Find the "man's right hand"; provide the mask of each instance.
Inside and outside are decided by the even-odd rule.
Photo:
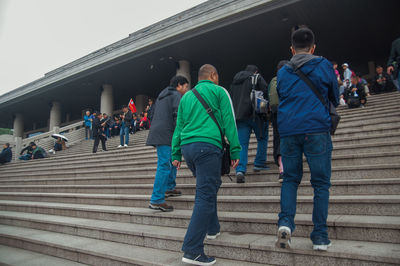
[[[235,168],[238,166],[239,160],[240,159],[235,159],[237,160],[231,160],[231,165],[234,169]]]
[[[393,66],[389,66],[387,69],[387,72],[389,75],[392,74],[393,70],[394,72],[394,67]]]

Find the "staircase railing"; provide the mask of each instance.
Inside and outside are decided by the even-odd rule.
[[[78,142],[79,142],[85,138],[85,132],[84,121],[80,121],[63,127],[55,127],[50,131],[42,134],[27,138],[23,139],[19,137],[15,137],[15,142],[13,143],[14,149],[13,151],[15,155],[15,160],[17,160],[20,152],[24,147],[28,146],[30,142],[35,142],[39,146],[46,150],[46,151],[53,148],[55,140],[52,136],[54,134],[61,134],[68,138],[67,147],[73,145]]]

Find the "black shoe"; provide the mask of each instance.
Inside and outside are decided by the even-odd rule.
[[[235,182],[240,183],[245,183],[245,176],[243,172],[238,172],[236,175],[237,181]]]
[[[149,206],[150,209],[156,210],[160,210],[164,212],[170,212],[174,210],[173,206],[168,205],[164,202],[165,203],[158,204],[154,204],[150,203]]]
[[[216,263],[216,259],[212,257],[209,257],[204,254],[193,255],[188,253],[186,253],[183,255],[182,262],[194,265],[198,265],[205,266],[212,265]]]
[[[283,172],[279,174],[279,178],[278,179],[281,184],[283,181],[283,174],[284,176]]]

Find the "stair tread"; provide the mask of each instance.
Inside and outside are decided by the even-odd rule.
[[[192,210],[175,209],[173,212],[165,213],[147,208],[112,206],[75,204],[39,202],[23,201],[7,201],[1,200],[0,204],[8,205],[21,206],[21,205],[34,207],[55,208],[74,210],[78,210],[103,212],[145,216],[163,217],[185,219],[190,219]],[[328,215],[328,226],[342,226],[380,228],[387,228],[398,229],[400,225],[400,216],[381,216],[347,215]],[[256,222],[269,223],[276,223],[277,219],[277,213],[257,212],[252,212],[250,217],[249,212],[219,211],[218,215],[221,220],[228,221]],[[47,216],[51,217],[51,215],[5,211],[0,211],[0,216],[7,213],[18,216],[23,217]],[[296,214],[296,223],[311,225],[311,214]],[[56,217],[64,217],[60,219],[65,221],[65,216],[53,216]]]
[[[60,247],[69,250],[82,252],[88,254],[95,255],[104,258],[110,258],[118,260],[122,262],[132,263],[142,265],[183,265],[181,261],[182,253],[178,252],[156,249],[114,242],[83,237],[27,228],[15,227],[14,226],[0,225],[0,235],[21,239],[38,243],[46,243],[54,247]],[[219,265],[250,265],[261,265],[247,262],[236,262],[231,260],[219,259]]]
[[[65,259],[60,258],[22,249],[3,245],[0,245],[0,264],[8,265],[29,266],[57,265],[58,266],[82,266],[87,264],[83,264]]]
[[[357,259],[366,259],[385,262],[393,262],[400,260],[400,244],[391,244],[362,241],[336,240],[331,241],[333,244],[329,251],[324,253],[311,251],[311,242],[308,238],[296,237],[292,237],[292,248],[290,251],[278,249],[275,246],[276,236],[252,234],[236,234],[222,233],[220,237],[215,240],[206,242],[211,246],[216,245],[228,247],[235,247],[253,250],[264,250],[278,252],[288,252],[300,254],[315,255],[330,257],[341,257]],[[44,242],[49,243],[53,246],[62,246],[70,249],[88,251],[106,256],[119,257],[139,262],[148,261],[155,263],[162,263],[166,265],[177,262],[180,258],[179,253],[162,250],[158,250],[114,242],[106,241],[45,231],[27,228],[17,227],[4,225],[0,225],[0,235],[21,238],[43,243]],[[158,231],[147,233],[156,236],[164,235],[179,241],[183,239],[185,229],[177,228],[165,228],[164,232],[160,226]]]

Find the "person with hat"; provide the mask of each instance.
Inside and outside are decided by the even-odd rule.
[[[343,75],[343,83],[345,84],[343,84],[346,89],[350,84],[351,76],[352,76],[352,72],[349,68],[349,67],[348,63],[344,63],[342,66],[343,70],[344,70]]]

